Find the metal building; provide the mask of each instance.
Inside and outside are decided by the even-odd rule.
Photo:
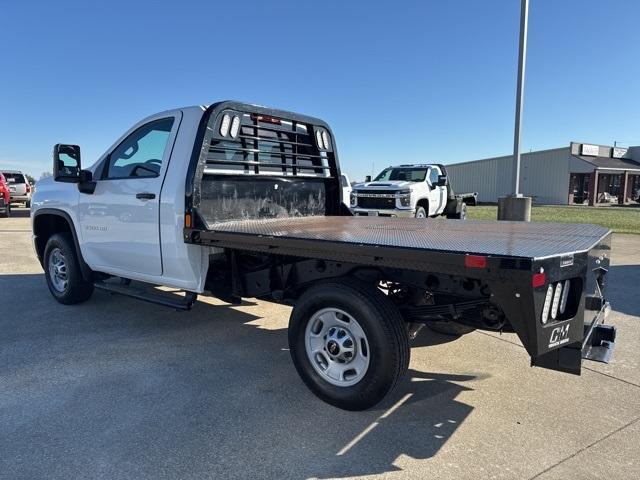
[[[624,204],[638,201],[640,194],[640,147],[624,148],[572,142],[570,146],[526,153],[521,156],[521,190],[524,195],[532,196],[536,204]],[[455,190],[460,192],[475,191],[479,193],[478,202],[497,202],[498,198],[512,193],[512,172],[513,156],[510,155],[447,165],[450,180]]]

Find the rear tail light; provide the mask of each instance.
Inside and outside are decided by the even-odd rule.
[[[567,303],[569,290],[570,282],[569,280],[565,280],[564,282],[561,299],[559,308],[560,312],[562,315],[565,311]]]
[[[562,282],[558,282],[555,287],[554,292],[551,310],[551,318],[555,320],[557,318],[558,310],[560,303],[560,298],[562,294]]]
[[[31,191],[31,186],[27,181],[26,183],[26,193],[30,193]]]
[[[554,290],[553,285],[548,285],[543,308],[541,319],[543,325],[548,322],[552,299]]]
[[[571,283],[569,279],[552,284],[549,284],[547,288],[541,318],[541,322],[544,326],[550,319],[555,320],[566,312],[569,292]]]

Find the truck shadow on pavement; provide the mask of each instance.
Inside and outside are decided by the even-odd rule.
[[[30,209],[22,207],[19,207],[15,205],[12,205],[11,210],[11,217],[20,218],[29,218],[30,216]]]
[[[636,316],[640,316],[640,295],[638,295],[638,285],[640,285],[640,265],[611,265],[608,273],[606,295],[611,304],[613,310],[627,315]]]
[[[410,370],[405,381],[375,409],[363,412],[345,412],[322,402],[306,389],[290,361],[285,324],[290,308],[250,302],[240,309],[199,301],[190,313],[180,313],[158,306],[97,292],[85,305],[61,306],[49,296],[42,274],[0,275],[0,300],[5,312],[0,318],[0,382],[3,386],[0,398],[0,469],[10,478],[328,478],[376,474],[401,470],[403,458],[429,459],[437,453],[473,410],[457,397],[482,375],[448,374]],[[420,344],[448,342],[451,338],[438,335]]]

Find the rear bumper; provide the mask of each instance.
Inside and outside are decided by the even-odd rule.
[[[25,202],[31,199],[31,195],[29,194],[15,194],[11,193],[10,196],[12,202]]]

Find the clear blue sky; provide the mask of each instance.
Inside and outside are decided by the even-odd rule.
[[[318,116],[328,121],[334,128],[343,168],[356,180],[393,162],[434,161],[448,163],[510,153],[512,145],[519,11],[519,0],[359,1],[266,1],[78,2],[5,1],[0,8],[0,168],[19,168],[37,177],[50,168],[51,146],[58,142],[81,144],[85,166],[91,164],[123,131],[144,116],[170,108],[234,98]],[[574,140],[602,143],[640,144],[640,41],[638,35],[640,2],[629,0],[531,0],[529,45],[522,150],[558,147]]]

